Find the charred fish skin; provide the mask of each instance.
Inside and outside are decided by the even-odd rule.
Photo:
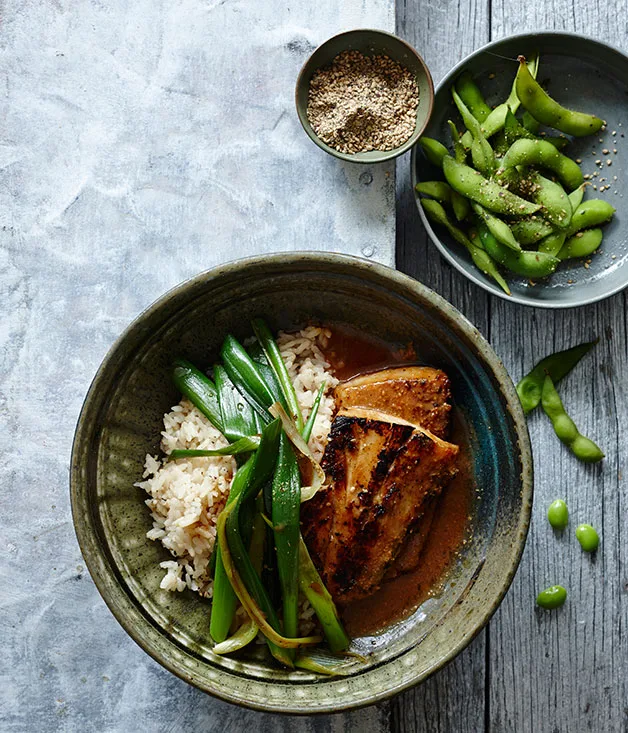
[[[423,512],[423,506],[430,496],[436,495],[455,473],[455,461],[458,448],[412,425],[397,423],[393,420],[376,420],[344,414],[334,419],[323,463],[330,485],[303,506],[303,535],[335,601],[342,604],[370,595],[378,588],[387,570],[398,554],[408,533]]]

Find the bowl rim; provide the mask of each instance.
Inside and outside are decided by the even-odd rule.
[[[332,156],[345,161],[364,165],[382,163],[396,158],[411,149],[416,143],[428,124],[432,114],[435,94],[433,79],[428,66],[423,58],[413,46],[406,40],[391,32],[372,28],[356,28],[340,32],[330,37],[321,43],[311,52],[301,68],[297,77],[294,96],[297,115],[302,126],[308,137],[321,149]],[[370,33],[393,39],[406,47],[411,54],[416,58],[423,69],[427,80],[429,92],[427,113],[424,122],[421,126],[416,125],[412,134],[405,143],[396,148],[386,151],[369,151],[380,153],[376,158],[366,159],[355,157],[360,154],[343,153],[334,149],[319,138],[310,125],[306,112],[301,110],[298,99],[300,89],[305,83],[305,76],[310,70],[311,60],[315,53],[336,39],[355,34],[356,33]]]
[[[392,268],[350,255],[304,251],[289,253],[278,253],[237,259],[207,270],[176,285],[155,300],[134,319],[114,342],[103,359],[91,383],[80,411],[72,446],[70,476],[70,497],[74,529],[88,570],[103,600],[116,619],[134,641],[157,662],[181,679],[221,700],[259,711],[297,715],[327,714],[353,710],[384,701],[422,682],[454,659],[482,630],[500,605],[514,578],[522,557],[530,525],[533,495],[533,462],[527,422],[512,381],[502,362],[488,342],[468,319],[445,299],[418,281]],[[513,423],[521,466],[521,507],[517,521],[517,534],[510,546],[509,569],[501,579],[498,592],[479,616],[476,628],[421,674],[411,679],[376,692],[368,691],[357,701],[349,699],[341,704],[316,702],[316,710],[311,709],[312,700],[286,697],[283,705],[244,700],[242,694],[233,694],[216,689],[206,677],[192,672],[163,650],[155,640],[165,638],[162,631],[135,605],[118,580],[115,569],[101,551],[97,528],[89,519],[89,508],[81,495],[82,467],[79,458],[84,443],[90,436],[89,414],[98,398],[99,386],[116,355],[130,335],[141,327],[143,321],[163,307],[170,298],[182,295],[184,291],[202,283],[241,272],[245,269],[271,265],[278,269],[299,265],[335,264],[366,273],[374,273],[378,279],[390,282],[399,295],[408,292],[454,322],[473,343],[481,361],[487,365],[495,378]],[[289,689],[284,684],[270,679],[261,684]],[[397,664],[400,658],[394,658],[380,666]],[[324,679],[315,685],[318,689],[328,681]],[[176,643],[167,636],[168,644]]]
[[[451,254],[448,247],[442,243],[425,214],[414,188],[418,180],[416,174],[416,166],[419,147],[418,142],[412,149],[410,163],[412,193],[422,222],[430,239],[445,259],[460,273],[490,294],[501,298],[508,302],[534,308],[557,309],[579,308],[596,303],[616,295],[628,287],[628,276],[623,284],[618,284],[607,292],[589,297],[573,303],[568,303],[550,300],[544,301],[531,301],[525,296],[514,294],[508,295],[500,288],[480,278],[473,268],[468,268],[458,262]],[[539,39],[550,38],[561,40],[569,38],[584,41],[610,50],[624,57],[628,64],[628,54],[610,43],[580,33],[564,31],[553,31],[549,30],[536,33],[526,32],[509,35],[487,43],[466,56],[451,69],[436,85],[434,99],[459,74],[470,61],[497,46],[513,40],[534,40],[538,43]]]

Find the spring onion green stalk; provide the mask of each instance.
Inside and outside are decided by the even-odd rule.
[[[235,612],[237,601],[236,595],[226,574],[223,562],[221,548],[217,546],[215,552],[215,563],[213,591],[212,607],[210,619],[210,634],[216,643],[224,642],[228,636]],[[232,505],[241,493],[248,481],[253,465],[253,458],[239,468],[233,479],[226,506]]]
[[[212,651],[216,654],[221,655],[232,653],[245,647],[255,639],[259,630],[256,624],[248,617],[245,622],[241,625],[233,635],[224,641],[214,646]]]
[[[324,381],[320,387],[316,396],[306,423],[302,432],[302,436],[305,442],[309,444],[309,442],[321,402],[325,389],[326,384]]]
[[[256,413],[235,386],[222,365],[215,365],[214,370],[214,376],[222,418],[223,428],[222,432],[229,441],[236,441],[257,433]]]
[[[311,485],[302,487],[301,492],[301,502],[311,499],[323,485],[325,480],[325,475],[320,465],[314,458],[307,444],[297,429],[295,424],[289,417],[283,408],[280,403],[275,403],[269,408],[269,412],[275,417],[279,418],[286,434],[294,446],[309,462],[312,468],[312,474]]]
[[[248,353],[255,364],[273,396],[275,401],[279,401],[284,405],[284,399],[281,387],[273,369],[270,365],[259,342],[256,339],[248,348]]]
[[[168,460],[175,460],[185,458],[210,457],[221,456],[235,456],[253,452],[259,447],[260,439],[259,435],[253,435],[248,437],[244,437],[222,448],[210,450],[198,449],[175,449],[168,455]]]
[[[173,375],[173,381],[178,390],[198,408],[220,432],[224,432],[218,396],[217,388],[209,378],[188,361],[180,359],[174,361]]]
[[[332,652],[340,652],[349,646],[350,640],[345,631],[339,618],[337,610],[333,601],[312,561],[302,536],[299,542],[299,582],[301,589],[311,604],[322,626],[329,645]]]
[[[295,666],[302,669],[320,674],[331,676],[342,676],[350,674],[356,670],[356,666],[359,666],[360,661],[365,662],[365,658],[358,655],[349,654],[341,655],[331,654],[323,649],[312,649],[305,652],[299,653],[296,658],[295,662]]]
[[[300,508],[301,490],[299,466],[293,449],[284,431],[281,433],[279,451],[272,488],[272,519],[278,571],[282,594],[283,624],[284,634],[289,637],[296,637],[298,629],[298,593],[299,589],[298,570],[298,562],[300,527]]]
[[[263,418],[267,418],[267,409],[275,400],[258,368],[244,348],[232,335],[228,335],[223,344],[220,354],[224,367],[231,380],[249,403]]]
[[[283,396],[289,412],[300,433],[303,429],[304,425],[295,390],[278,347],[269,328],[263,319],[257,318],[251,322],[252,328],[268,362],[272,368],[280,385]]]

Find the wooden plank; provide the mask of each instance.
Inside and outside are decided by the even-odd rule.
[[[529,423],[535,458],[535,500],[531,531],[521,567],[511,590],[491,623],[489,730],[510,733],[569,731],[628,731],[628,647],[625,636],[628,625],[628,550],[625,543],[628,500],[626,493],[626,441],[623,433],[628,425],[628,382],[624,368],[628,357],[626,296],[622,294],[594,306],[556,313],[519,307],[502,301],[493,301],[491,315],[491,341],[512,375],[518,378],[545,354],[599,335],[601,341],[595,350],[563,384],[562,392],[572,415],[583,432],[597,439],[608,455],[602,466],[581,465],[557,440],[544,414],[533,415]],[[543,28],[573,30],[602,39],[628,50],[625,28],[626,0],[609,6],[603,4],[557,0],[547,3],[522,4],[513,0],[494,0],[492,7],[493,37]],[[541,588],[559,582],[570,590],[565,608],[551,613],[535,609],[534,598]],[[568,500],[572,521],[563,536],[555,537],[544,516],[549,503],[558,496]],[[594,558],[583,554],[574,537],[575,525],[586,520],[601,530],[602,548]]]
[[[391,706],[391,731],[398,733],[440,732],[455,733],[476,733],[484,727],[485,657],[488,632],[483,632],[456,660],[416,689],[406,692],[394,700]],[[488,3],[483,1],[461,2],[417,3],[404,0],[397,3],[397,32],[419,51],[431,69],[435,84],[463,57],[488,40]],[[460,309],[485,334],[489,323],[488,296],[480,289],[472,285],[443,260],[427,237],[419,218],[411,188],[409,173],[409,155],[397,165],[397,267],[438,292]]]

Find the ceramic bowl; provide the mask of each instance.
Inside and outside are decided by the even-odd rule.
[[[534,283],[509,273],[507,277],[513,295],[507,296],[498,285],[475,267],[468,254],[438,227],[433,227],[427,220],[417,198],[419,212],[432,241],[446,259],[465,276],[489,292],[512,302],[546,308],[562,308],[586,305],[611,296],[628,285],[628,197],[625,193],[625,182],[628,178],[628,141],[623,135],[628,135],[628,120],[625,113],[628,94],[628,56],[604,43],[575,34],[546,32],[513,36],[490,44],[473,53],[452,69],[438,86],[435,97],[434,111],[424,134],[445,141],[451,140],[446,120],[460,121],[451,97],[451,87],[462,71],[469,70],[475,77],[490,106],[495,105],[507,99],[517,68],[517,55],[540,52],[538,78],[555,98],[568,107],[594,113],[607,121],[607,128],[596,135],[572,140],[565,151],[570,157],[581,160],[584,173],[598,172],[597,181],[592,179],[598,190],[588,188],[584,199],[603,198],[617,208],[613,221],[603,227],[604,239],[600,249],[586,268],[582,259],[563,262],[551,277]],[[419,181],[442,178],[442,173],[430,165],[417,145],[412,154],[412,186]],[[599,190],[602,177],[611,187],[603,192]],[[595,160],[605,161],[600,170],[596,165]]]
[[[417,141],[429,120],[432,109],[434,94],[433,82],[428,68],[422,58],[413,47],[395,35],[380,30],[366,29],[358,29],[339,34],[329,39],[316,49],[305,63],[297,79],[295,98],[297,111],[301,123],[306,133],[321,149],[338,158],[347,161],[372,164],[392,159],[409,150]],[[307,116],[307,110],[310,81],[315,72],[321,68],[330,64],[339,53],[349,50],[357,50],[368,56],[379,55],[386,55],[407,68],[415,75],[419,89],[419,101],[416,117],[416,127],[410,138],[402,145],[391,150],[383,151],[377,150],[352,154],[342,153],[329,146],[318,137],[312,128]]]
[[[447,302],[421,284],[391,269],[347,256],[305,253],[262,257],[235,262],[204,273],[166,293],[134,321],[113,346],[94,378],[80,415],[72,454],[71,493],[75,529],[89,570],[108,607],[133,639],[162,665],[190,683],[224,700],[261,710],[292,713],[334,712],[374,703],[420,682],[458,654],[488,621],[510,585],[524,547],[532,503],[532,466],[526,422],[512,383],[501,362],[478,331]],[[160,562],[172,558],[160,544],[145,537],[152,524],[142,491],[133,486],[141,478],[146,454],[158,454],[163,413],[180,400],[170,378],[172,359],[181,355],[200,365],[213,364],[224,336],[230,331],[242,339],[249,334],[248,321],[259,314],[267,318],[273,329],[296,327],[311,321],[322,323],[344,322],[362,331],[401,344],[414,343],[420,361],[444,368],[451,378],[455,403],[468,423],[472,437],[472,473],[477,493],[470,516],[469,540],[443,580],[442,593],[424,603],[412,616],[371,637],[355,639],[353,648],[367,658],[353,675],[336,679],[280,669],[262,655],[219,657],[211,651],[208,604],[191,592],[173,593],[160,590]]]

